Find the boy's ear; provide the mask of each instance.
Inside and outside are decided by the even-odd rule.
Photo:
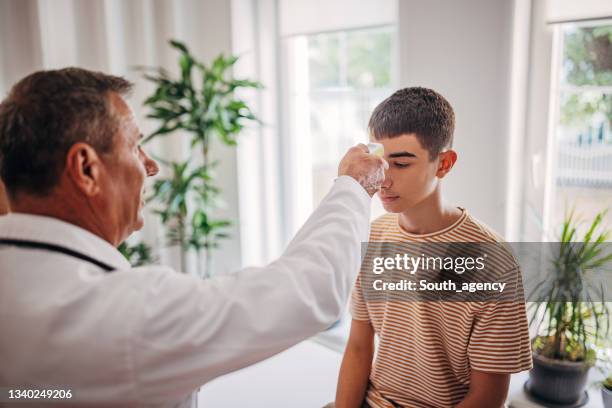
[[[453,167],[457,160],[457,153],[453,150],[448,150],[439,154],[439,162],[438,169],[436,175],[437,177],[442,178],[446,176],[450,171]]]

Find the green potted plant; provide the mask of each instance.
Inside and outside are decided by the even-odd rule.
[[[145,100],[144,105],[150,109],[148,117],[160,121],[159,127],[146,138],[145,142],[170,135],[177,137],[186,137],[194,152],[186,160],[177,162],[160,161],[171,171],[169,176],[159,178],[154,185],[152,198],[158,205],[157,213],[166,227],[166,236],[170,245],[180,247],[180,270],[187,272],[187,255],[190,250],[195,250],[199,263],[203,251],[205,265],[198,265],[198,271],[204,277],[209,275],[212,251],[219,246],[220,240],[228,237],[226,230],[231,224],[230,220],[214,218],[214,212],[221,204],[221,191],[214,183],[216,162],[211,159],[210,152],[212,140],[217,137],[222,143],[231,146],[236,145],[238,135],[247,122],[259,122],[246,103],[237,97],[236,92],[242,88],[261,88],[259,82],[243,79],[236,79],[231,76],[231,70],[238,58],[234,56],[227,57],[220,55],[208,66],[191,54],[186,45],[172,39],[169,44],[179,52],[180,75],[175,78],[162,68],[154,68],[144,77],[157,86],[152,95]]]
[[[129,244],[127,241],[123,241],[117,248],[133,267],[136,267],[149,264],[156,262],[155,261],[151,248],[146,244],[144,242],[140,242],[133,245]]]
[[[536,302],[531,304],[532,317],[529,324],[536,325],[537,336],[533,340],[533,366],[526,388],[534,398],[557,404],[579,404],[585,397],[584,391],[589,370],[596,361],[596,344],[607,338],[609,331],[609,316],[607,306],[604,301],[604,287],[592,287],[592,275],[606,273],[605,266],[612,261],[612,254],[605,252],[606,244],[610,236],[610,230],[602,227],[605,211],[597,214],[581,239],[578,236],[578,226],[572,210],[566,218],[563,224],[560,241],[550,262],[552,262],[551,274],[546,281],[540,282],[534,290],[535,297],[530,298]]]
[[[602,400],[604,408],[612,408],[612,342],[608,341],[601,344],[598,353],[598,360],[597,369],[600,371],[602,380],[594,383],[595,388],[601,389]]]

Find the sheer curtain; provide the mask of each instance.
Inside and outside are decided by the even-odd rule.
[[[146,113],[140,104],[152,90],[151,85],[144,81],[135,66],[163,66],[171,72],[177,72],[176,54],[168,45],[168,39],[175,38],[186,42],[193,52],[205,61],[209,61],[220,53],[231,54],[231,2],[223,0],[26,0],[0,0],[0,93],[3,97],[17,80],[36,70],[76,66],[123,76],[136,83],[130,102],[145,134],[155,129],[157,123],[145,119]],[[220,145],[213,146],[212,153],[220,163],[217,172],[227,206],[219,212],[218,216],[234,220],[230,240],[225,241],[213,257],[213,271],[217,273],[233,270],[240,266],[240,234],[238,218],[238,204],[236,160],[236,150]],[[173,159],[187,156],[190,151],[188,144],[166,140],[153,141],[148,148],[154,154]],[[153,245],[162,245],[163,231],[149,211],[141,237]],[[163,250],[159,253],[164,264],[176,264],[177,253]]]

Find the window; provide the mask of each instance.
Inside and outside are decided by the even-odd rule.
[[[607,207],[612,207],[612,21],[607,21],[602,24],[585,26],[586,25],[567,24],[560,27],[561,41],[556,104],[557,108],[554,132],[554,147],[552,155],[552,169],[549,187],[547,208],[549,225],[554,228],[561,225],[565,212],[575,206],[577,215],[587,221],[592,220],[595,214]]]
[[[392,92],[394,80],[394,26],[385,26],[373,28],[339,31],[287,37],[284,41],[285,59],[285,95],[287,103],[284,115],[287,119],[285,137],[290,149],[286,172],[292,178],[285,202],[289,204],[291,227],[290,235],[297,229],[329,190],[337,173],[338,161],[349,147],[357,143],[368,143],[367,122],[374,107]],[[372,213],[379,214],[381,209],[375,209]]]

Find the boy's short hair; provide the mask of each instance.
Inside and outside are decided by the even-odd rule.
[[[429,152],[430,160],[434,159],[444,148],[452,146],[452,142],[455,123],[454,112],[450,104],[442,95],[430,89],[421,87],[409,87],[397,91],[378,105],[374,110],[370,118],[368,126],[371,135],[377,140],[396,137],[401,135],[414,133],[424,148]]]

